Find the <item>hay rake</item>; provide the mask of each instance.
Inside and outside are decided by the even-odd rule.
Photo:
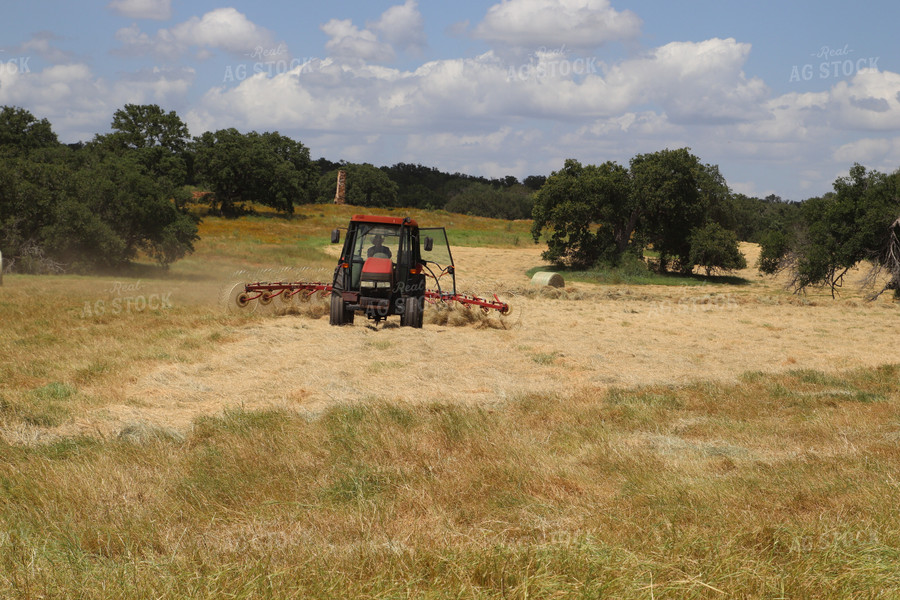
[[[402,326],[421,327],[425,303],[450,305],[457,304],[466,309],[479,309],[485,313],[496,311],[501,315],[509,315],[512,308],[495,294],[488,296],[461,293],[456,290],[455,268],[444,228],[421,228],[409,218],[357,215],[351,219],[342,251],[331,282],[321,281],[259,281],[234,284],[226,295],[227,309],[252,311],[259,307],[269,307],[278,302],[287,307],[296,301],[308,301],[314,297],[330,298],[330,321],[332,325],[350,324],[358,312],[377,323],[391,315],[400,315]],[[340,242],[340,230],[333,230],[332,243]]]
[[[261,282],[236,284],[230,304],[239,310],[251,307],[253,302],[257,302],[261,305],[266,305],[279,300],[285,304],[290,304],[294,301],[306,302],[315,297],[328,298],[333,292],[333,284],[318,282]],[[493,293],[492,298],[485,298],[474,295],[425,289],[424,300],[430,304],[444,303],[450,305],[457,304],[465,308],[480,308],[485,314],[493,310],[504,316],[511,313],[511,306]]]

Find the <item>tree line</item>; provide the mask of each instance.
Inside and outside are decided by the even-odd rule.
[[[628,257],[644,258],[646,249],[653,249],[657,269],[691,272],[696,264],[705,267],[708,274],[717,269],[727,270],[745,268],[746,262],[738,247],[738,235],[728,226],[736,223],[734,201],[716,165],[704,164],[686,148],[638,155],[632,158],[628,167],[609,161],[600,165],[583,165],[575,159],[566,160],[563,169],[553,173],[535,195],[532,233],[536,241],[546,234],[548,238],[548,249],[544,254],[545,259],[579,268],[589,268],[599,265],[618,266]]]
[[[21,272],[88,271],[124,265],[143,252],[165,266],[193,251],[202,213],[236,217],[261,204],[289,216],[297,205],[333,201],[338,169],[347,171],[347,202],[356,206],[430,209],[503,219],[533,219],[534,240],[547,239],[546,259],[577,268],[615,265],[648,255],[658,270],[690,272],[698,265],[709,273],[746,267],[737,240],[762,244],[759,268],[766,273],[789,271],[796,291],[821,284],[837,290],[850,268],[864,260],[872,264],[871,280],[888,275],[887,289],[900,289],[898,173],[887,175],[856,165],[834,184],[834,192],[801,202],[789,202],[775,196],[759,199],[731,192],[717,166],[703,163],[686,147],[633,156],[627,166],[608,161],[600,165],[584,165],[572,158],[550,176],[484,178],[403,162],[389,167],[311,159],[307,146],[277,132],[243,133],[231,127],[192,137],[180,117],[155,105],[127,105],[113,114],[110,131],[82,144],[60,144],[49,122],[17,107],[0,107],[0,244],[8,265]]]
[[[703,163],[686,148],[636,155],[627,167],[613,162],[586,166],[573,159],[566,160],[562,169],[553,173],[534,195],[533,232],[535,242],[545,236],[549,243],[543,258],[578,269],[620,265],[630,257],[642,258],[649,251],[658,270],[691,273],[698,265],[709,273],[747,267],[738,247],[738,240],[760,243],[759,271],[769,274],[787,271],[792,289],[800,294],[811,287],[826,286],[834,296],[850,270],[864,262],[870,265],[864,283],[873,299],[890,289],[900,299],[900,170],[887,175],[855,163],[846,177],[840,177],[832,184],[835,191],[800,202],[785,202],[775,196],[759,199],[731,193],[717,166]]]
[[[43,273],[69,271],[87,271],[120,266],[144,252],[162,265],[167,265],[192,251],[197,237],[197,220],[171,200],[184,195],[179,169],[184,169],[178,157],[154,143],[138,144],[121,131],[107,136],[99,136],[89,144],[71,147],[60,144],[47,119],[37,119],[25,110],[8,106],[0,108],[0,244],[7,267],[20,272]]]
[[[870,290],[869,299],[874,299],[886,291],[892,290],[895,298],[900,299],[900,170],[887,175],[855,163],[846,176],[837,178],[833,185],[834,191],[799,203],[788,217],[766,232],[761,242],[760,270],[765,273],[788,272],[790,284],[797,293],[812,287],[821,286],[829,288],[833,297],[842,286],[849,271],[862,263],[868,264],[864,285]]]
[[[201,212],[193,205],[199,196],[209,214],[236,217],[248,212],[253,205],[263,205],[289,216],[297,205],[333,201],[337,168],[348,170],[348,202],[360,206],[440,209],[506,219],[530,219],[532,192],[539,187],[542,178],[530,178],[523,184],[514,178],[494,179],[447,173],[417,165],[399,164],[389,167],[311,159],[307,146],[277,132],[241,132],[231,127],[193,137],[180,117],[157,106],[128,104],[114,113],[109,134],[97,134],[90,142],[61,144],[48,121],[18,107],[0,106],[0,243],[8,270],[36,273],[106,269],[122,266],[143,252],[165,266],[193,251]]]

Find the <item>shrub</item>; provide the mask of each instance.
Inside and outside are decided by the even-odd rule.
[[[726,230],[716,223],[709,223],[704,226],[693,230],[689,238],[690,246],[689,258],[691,265],[697,265],[703,267],[708,275],[717,269],[726,270],[742,269],[747,267],[746,260],[739,248],[737,237],[733,232]]]

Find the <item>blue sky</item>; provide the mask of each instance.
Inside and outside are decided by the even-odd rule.
[[[761,197],[773,193],[795,201],[824,193],[855,162],[890,173],[900,167],[900,42],[894,32],[900,19],[900,3],[794,2],[555,0],[458,0],[453,2],[333,0],[329,2],[129,0],[78,1],[7,2],[0,11],[0,105],[19,105],[50,121],[62,141],[86,140],[108,130],[114,111],[128,103],[154,103],[180,114],[193,134],[229,127],[286,134],[307,144],[313,156],[385,165],[406,162],[485,176],[548,174],[569,158],[596,164],[610,159],[625,164],[637,153],[687,146],[706,163],[717,164],[733,190]]]

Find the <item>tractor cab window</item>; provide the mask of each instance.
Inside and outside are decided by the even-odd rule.
[[[372,257],[396,259],[400,243],[399,238],[400,228],[387,225],[361,225],[358,232],[353,255],[364,259]]]

